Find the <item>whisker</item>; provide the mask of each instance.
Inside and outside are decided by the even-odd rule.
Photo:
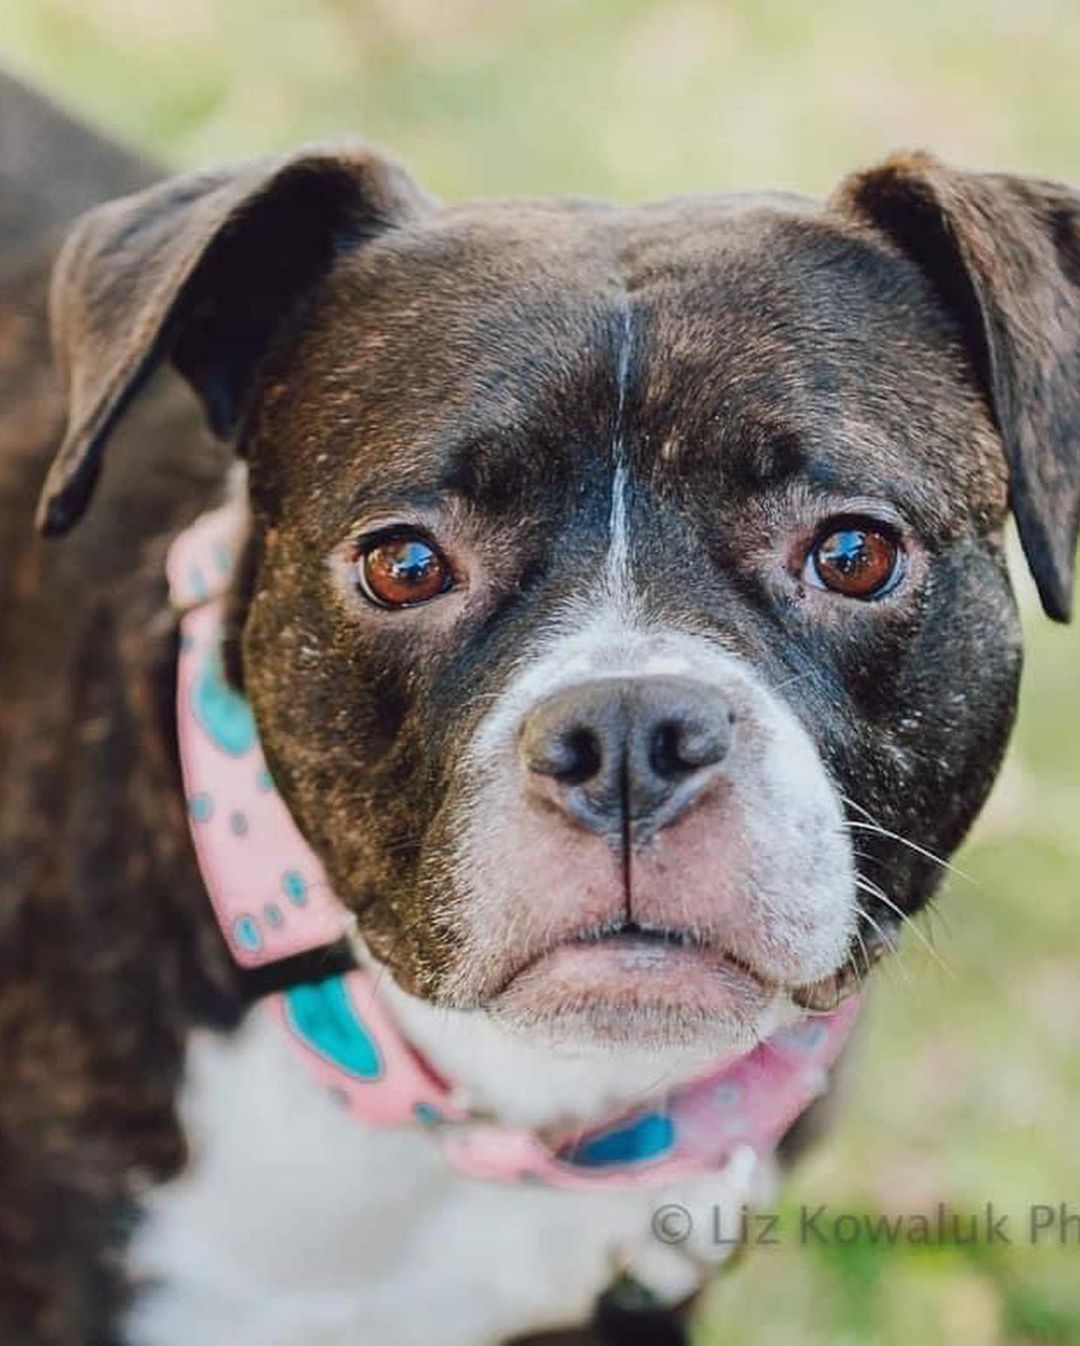
[[[860,876],[856,878],[856,886],[861,890],[871,895],[880,901],[900,919],[903,925],[911,930],[933,959],[950,978],[956,978],[957,974],[933,945],[909,914],[905,912],[875,884]]]
[[[955,939],[955,927],[940,903],[936,902],[925,906],[920,909],[919,915],[925,915],[928,927],[927,935],[933,942],[934,938],[933,922],[939,922],[948,940]],[[871,855],[857,847],[852,847],[852,856],[858,860],[884,867],[883,857]],[[978,884],[979,880],[971,879],[972,883]],[[912,920],[911,915],[907,913],[907,920]]]
[[[855,935],[863,956],[864,969],[861,974],[855,960],[854,949],[846,963],[851,966],[858,983],[862,985],[865,976],[869,975],[872,965],[867,945],[861,931],[856,929]]]
[[[847,819],[843,824],[846,828],[868,831],[895,841],[969,883],[977,884],[978,880],[952,863],[917,843],[883,826],[875,820],[868,810],[847,796],[841,795],[843,802],[850,808],[861,814],[867,821],[863,822]]]
[[[771,691],[779,691],[812,678],[815,671],[811,669],[790,676],[772,685]]]
[[[889,935],[875,918],[863,908],[859,908],[857,913],[861,919],[865,920],[877,934],[889,951],[888,966],[895,966],[908,989],[912,988],[913,983],[909,968],[904,959],[902,946],[893,938]]]
[[[955,938],[955,928],[950,919],[941,906],[935,903],[928,905],[923,909],[926,913],[928,925],[938,921],[943,928],[946,936],[950,939]]]

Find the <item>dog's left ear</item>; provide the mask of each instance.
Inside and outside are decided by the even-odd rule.
[[[1058,621],[1068,620],[1072,603],[1074,563],[1080,517],[1080,194],[1060,185],[1021,177],[953,171],[925,153],[895,156],[879,166],[845,180],[831,202],[832,208],[862,220],[887,237],[924,271],[947,309],[959,323],[1003,442],[1010,469],[1010,498],[1024,550],[1046,612]]]
[[[95,208],[77,220],[54,265],[50,301],[53,342],[68,414],[66,433],[45,484],[38,510],[38,526],[48,535],[66,532],[81,516],[92,492],[110,433],[154,367],[169,358],[198,394],[213,432],[223,438],[235,437],[268,348],[342,247],[361,243],[429,211],[433,204],[396,163],[359,145],[306,149],[282,158],[168,180],[139,193]]]

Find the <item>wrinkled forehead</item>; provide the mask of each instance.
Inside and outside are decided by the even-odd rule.
[[[332,502],[343,526],[359,503],[453,493],[498,513],[535,509],[555,494],[578,501],[611,470],[616,449],[635,480],[660,494],[676,486],[727,500],[796,482],[838,495],[878,494],[912,514],[950,515],[1004,504],[1004,464],[956,335],[920,274],[903,259],[797,199],[732,198],[631,210],[583,204],[523,203],[456,208],[357,248],[340,259],[316,297],[283,381],[270,390],[283,441],[299,435],[314,450],[280,465],[310,500],[312,463],[334,471],[340,487]]]

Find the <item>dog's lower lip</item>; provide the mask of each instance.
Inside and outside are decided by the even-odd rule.
[[[742,961],[690,932],[629,925],[584,931],[542,951],[513,973],[495,999],[502,1009],[524,1013],[531,1018],[554,1018],[590,1005],[607,1005],[609,1009],[650,1007],[654,1011],[690,1012],[708,1018],[742,1017],[752,1007],[762,1008],[779,989]]]
[[[500,988],[499,995],[547,959],[563,950],[581,947],[592,947],[612,950],[637,948],[644,952],[650,948],[695,951],[725,965],[755,981],[770,992],[778,990],[778,985],[742,959],[696,932],[675,927],[664,927],[628,921],[611,921],[587,928],[541,950],[512,971]]]

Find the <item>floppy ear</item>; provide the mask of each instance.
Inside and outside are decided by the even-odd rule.
[[[91,495],[109,434],[133,396],[156,366],[168,357],[197,391],[214,434],[229,439],[239,428],[261,359],[312,283],[328,268],[338,248],[375,235],[431,208],[430,203],[400,167],[360,147],[307,150],[283,159],[176,179],[94,209],[78,220],[60,252],[53,273],[50,303],[54,348],[69,407],[66,434],[45,484],[38,511],[38,526],[48,535],[64,533],[79,520]]]
[[[1080,194],[1060,185],[1027,178],[953,171],[926,154],[899,155],[842,183],[832,205],[874,226],[922,268],[961,327],[1003,441],[1009,464],[1011,505],[1029,565],[1048,615],[1067,621],[1071,610],[1074,560],[1080,516]]]

